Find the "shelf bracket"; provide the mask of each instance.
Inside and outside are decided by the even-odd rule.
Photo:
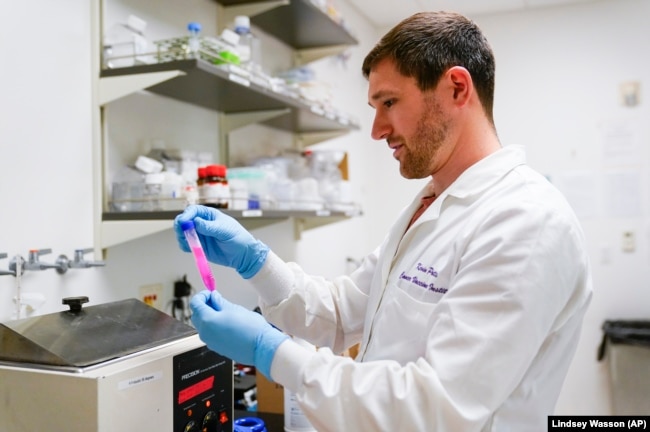
[[[300,227],[300,232],[316,228],[334,223],[339,221],[343,219],[342,217],[330,217],[320,216],[322,217],[307,218],[296,218],[296,226]],[[300,238],[299,233],[296,239]]]
[[[221,124],[224,129],[223,133],[228,133],[251,124],[264,122],[264,121],[290,113],[290,109],[285,109],[257,111],[224,114]]]
[[[294,228],[294,240],[297,241],[301,240],[302,234],[302,232],[306,229],[305,227],[305,223],[304,219],[300,219],[296,218],[293,222]]]
[[[349,131],[343,130],[338,131],[312,132],[301,133],[295,135],[295,144],[294,148],[303,149],[310,146],[326,141],[334,139],[349,133]]]
[[[251,17],[281,6],[285,6],[290,4],[290,0],[274,0],[272,1],[261,1],[249,3],[226,6],[221,6],[219,9],[217,27],[220,30],[227,28],[229,24],[233,22],[235,17],[239,15],[245,15]]]
[[[147,220],[143,221],[134,220],[130,221],[103,221],[101,224],[101,248],[104,249],[121,244],[134,239],[143,237],[160,232],[171,229],[173,225],[170,220],[157,220],[153,221]]]
[[[217,156],[220,163],[225,164],[230,160],[229,153],[229,136],[230,132],[248,125],[268,120],[289,113],[291,109],[287,108],[286,109],[254,111],[237,113],[227,113],[219,112],[218,117],[219,139]]]
[[[178,70],[166,71],[138,74],[118,76],[104,77],[99,79],[99,102],[100,106],[104,105],[125,96],[179,76],[185,75],[185,72]]]
[[[301,66],[326,57],[337,55],[350,48],[349,45],[335,45],[323,47],[301,49],[294,52],[294,66]]]

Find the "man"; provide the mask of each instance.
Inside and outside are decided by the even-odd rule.
[[[320,431],[544,431],[576,347],[583,316],[591,297],[591,282],[584,238],[576,217],[560,193],[541,176],[526,166],[521,148],[500,146],[493,119],[494,56],[488,43],[475,23],[455,13],[419,13],[401,22],[381,39],[365,59],[362,70],[369,82],[369,103],[376,111],[371,137],[387,142],[405,178],[432,178],[430,182],[401,214],[379,248],[365,258],[354,274],[329,281],[305,274],[295,263],[285,263],[232,219],[215,210],[194,205],[177,217],[176,228],[182,249],[189,250],[178,228],[179,221],[193,219],[211,262],[233,267],[257,289],[265,317],[280,329],[320,347],[318,352],[306,351],[257,315],[206,291],[192,298],[193,320],[203,341],[212,349],[243,363],[254,364],[262,373],[294,392],[311,423]],[[360,342],[360,351],[355,361],[334,354]]]

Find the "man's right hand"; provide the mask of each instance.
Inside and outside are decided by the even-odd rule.
[[[194,221],[197,234],[209,261],[213,263],[234,268],[243,278],[248,279],[254,276],[264,264],[269,251],[269,247],[255,238],[236,220],[216,209],[199,205],[191,205],[175,218],[174,228],[180,248],[186,252],[191,252],[180,225],[182,222],[190,220]]]

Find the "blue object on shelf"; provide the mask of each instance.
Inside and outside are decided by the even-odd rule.
[[[234,432],[267,432],[265,424],[263,420],[255,417],[246,417],[242,418],[239,418],[234,421]]]

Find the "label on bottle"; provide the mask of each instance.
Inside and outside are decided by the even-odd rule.
[[[315,432],[314,428],[310,423],[299,406],[294,394],[286,388],[284,390],[284,428],[285,432]]]
[[[227,205],[228,201],[230,198],[230,192],[229,185],[224,182],[209,182],[202,185],[200,190],[201,194],[202,201],[208,204]]]

